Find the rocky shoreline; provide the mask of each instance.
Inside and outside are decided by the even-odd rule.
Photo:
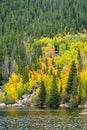
[[[79,114],[83,115],[86,115],[87,113],[87,109],[86,109],[82,111],[83,112]]]
[[[16,103],[13,104],[7,104],[7,105],[5,103],[0,103],[0,108],[26,108],[26,107],[36,107],[34,105],[28,106],[26,104],[22,103],[20,101],[17,101]],[[65,104],[61,104],[59,105],[59,108],[70,108],[70,106],[66,103]],[[84,105],[79,105],[77,108],[84,108],[85,109],[84,112],[86,112],[87,113],[87,104],[84,104]],[[47,106],[45,108],[47,108]],[[86,110],[86,111],[85,111]]]

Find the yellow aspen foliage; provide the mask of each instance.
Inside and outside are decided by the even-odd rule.
[[[43,62],[41,62],[41,67],[42,71],[45,71],[46,69],[47,68],[45,63]]]
[[[41,45],[41,43],[52,43],[52,39],[47,37],[43,37],[38,41]]]
[[[36,87],[36,80],[31,78],[30,80],[29,78],[29,86],[28,90],[31,90],[35,85]]]
[[[17,100],[18,99],[18,95],[15,87],[11,84],[9,85],[10,84],[6,84],[4,89],[6,93],[10,96],[12,97],[10,98]]]
[[[56,68],[55,70],[53,67],[52,72],[52,74],[56,76],[57,76],[58,72]]]
[[[43,74],[42,78],[43,78],[44,83],[48,94],[49,94],[52,82],[52,75],[47,74]]]
[[[83,97],[87,96],[86,94],[87,90],[87,67],[81,72],[80,73],[80,80],[82,88],[82,95]]]
[[[61,86],[62,86],[63,92],[65,92],[67,84],[68,77],[70,69],[70,67],[71,66],[68,65],[64,66],[61,72],[61,73],[59,81],[59,91]]]
[[[41,75],[39,71],[30,71],[29,74],[29,78],[33,80],[36,80],[36,82],[40,82],[41,80]]]
[[[39,71],[30,71],[29,74],[29,86],[28,90],[30,90],[34,87],[37,86],[37,83],[41,82],[41,75]]]
[[[49,43],[47,44],[49,45],[42,47],[43,55],[46,57],[54,57],[55,56],[55,52],[54,45]]]
[[[18,100],[19,94],[17,91],[17,90],[23,88],[21,89],[25,89],[23,87],[23,80],[21,75],[19,73],[17,76],[17,74],[13,72],[8,82],[7,83],[6,85],[5,83],[4,89],[6,93],[14,99],[16,100],[17,98]]]
[[[39,56],[39,59],[38,59],[40,63],[42,62],[42,58],[43,57]]]
[[[49,57],[47,57],[48,65],[52,66],[52,63],[53,59]]]

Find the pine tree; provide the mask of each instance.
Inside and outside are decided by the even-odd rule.
[[[0,70],[0,85],[2,85],[2,79],[3,81],[2,77],[2,74]]]
[[[67,86],[66,90],[68,94],[72,94],[73,90],[74,81],[74,77],[75,77],[77,72],[76,68],[75,63],[76,62],[72,61],[71,67],[68,79]]]
[[[42,107],[43,107],[44,104],[46,99],[46,91],[43,79],[41,82],[41,86],[38,97],[39,99],[39,106]]]
[[[57,77],[53,76],[52,86],[51,87],[49,99],[49,107],[53,108],[57,108],[59,105],[59,99],[58,88],[56,82],[56,78]]]
[[[80,73],[82,70],[83,65],[82,60],[81,54],[79,48],[78,50],[78,72]],[[80,78],[77,79],[79,79],[79,83],[78,94],[79,92],[78,97],[78,104],[80,104],[82,99],[82,94],[81,96],[82,90],[81,85]],[[79,75],[79,74],[78,73],[78,75]]]
[[[77,92],[78,81],[77,72],[76,66],[74,61],[72,61],[71,68],[68,79],[67,86],[66,90],[70,97],[72,97],[72,99],[70,100],[72,100],[71,104],[72,106],[76,106],[77,102],[76,100]]]
[[[82,90],[80,85],[79,87],[79,91],[78,100],[78,104],[80,104],[82,100],[82,94],[81,96]]]
[[[82,65],[83,67],[82,61],[82,59],[79,48],[78,50],[78,67],[79,73],[82,69]]]
[[[62,93],[63,89],[61,84],[60,89],[60,93]]]

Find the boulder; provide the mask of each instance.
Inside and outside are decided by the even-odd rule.
[[[58,107],[63,108],[69,108],[69,105],[65,103],[66,104],[60,104],[60,106]]]
[[[13,106],[10,104],[7,105],[8,109],[9,108]]]
[[[79,113],[85,115],[87,114],[87,109],[86,109],[81,112],[83,113]]]
[[[78,108],[84,108],[84,105],[78,105]]]
[[[78,108],[85,108],[86,110],[87,106],[87,102],[86,101],[84,105],[78,105]]]
[[[83,108],[87,108],[87,104],[82,105],[85,107]]]
[[[0,103],[0,108],[2,108],[6,107],[6,104],[4,103]]]
[[[87,109],[86,109],[84,110],[83,111],[83,112],[87,112]]]
[[[11,107],[16,107],[20,106],[16,103],[11,105],[13,106]]]

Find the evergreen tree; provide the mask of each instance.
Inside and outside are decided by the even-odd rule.
[[[60,89],[60,93],[62,93],[63,89],[61,84]]]
[[[82,70],[83,65],[82,61],[81,52],[80,54],[80,49],[78,49],[78,72],[80,73]],[[82,99],[82,94],[81,96],[82,90],[80,80],[78,77],[79,81],[79,83],[78,94],[79,92],[78,97],[78,104],[80,104]]]
[[[29,81],[29,75],[28,77],[29,68],[27,66],[24,70],[23,77],[23,83],[25,83]]]
[[[2,74],[0,70],[0,85],[2,85],[2,79],[3,81],[2,77]]]
[[[59,98],[58,89],[56,81],[56,77],[54,76],[53,75],[53,79],[51,88],[49,98],[49,107],[53,108],[57,108],[59,105]]]
[[[39,97],[39,106],[42,107],[43,107],[44,104],[46,99],[46,91],[43,79],[41,82],[41,86],[38,97]]]
[[[83,67],[82,61],[82,59],[79,48],[78,50],[78,67],[79,73],[82,69],[82,65]]]
[[[72,101],[71,104],[71,106],[75,107],[77,104],[76,98],[77,94],[77,88],[78,84],[77,71],[76,66],[74,61],[72,61],[71,68],[68,79],[67,86],[66,90],[70,97]]]
[[[78,100],[78,104],[80,104],[82,100],[82,94],[81,96],[82,92],[81,86],[79,86],[79,91]]]
[[[76,76],[77,72],[76,68],[75,63],[76,62],[72,61],[71,67],[68,79],[67,86],[66,90],[68,94],[72,94],[74,87],[73,89],[74,81],[74,77]]]

